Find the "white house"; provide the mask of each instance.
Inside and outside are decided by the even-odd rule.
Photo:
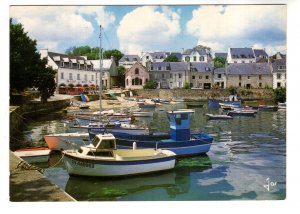
[[[256,61],[255,55],[253,49],[251,48],[229,48],[228,50],[227,61],[229,64],[234,63],[255,63]]]
[[[141,55],[141,61],[143,65],[143,66],[147,66],[147,63],[152,62],[163,62],[170,54],[167,52],[142,52]]]
[[[273,89],[275,89],[281,87],[286,87],[286,59],[284,58],[282,59],[277,59],[272,62],[272,66],[273,82]]]
[[[211,52],[210,54],[210,49],[206,47],[199,45],[192,49],[188,49],[186,50],[182,53],[182,57],[181,61],[184,62],[198,62],[209,63],[212,61]]]
[[[96,77],[97,73],[94,69],[92,61],[86,59],[86,57],[78,56],[69,56],[65,54],[50,52],[46,49],[40,49],[41,58],[47,58],[48,61],[47,66],[51,67],[57,71],[56,78],[56,82],[58,87],[57,92],[60,87],[63,88],[67,87],[74,88],[72,87],[81,88],[95,88],[97,84],[97,80]]]
[[[125,67],[126,69],[126,70],[131,68],[134,64],[141,61],[140,57],[137,55],[125,55],[119,60],[119,64],[121,67],[121,65]]]

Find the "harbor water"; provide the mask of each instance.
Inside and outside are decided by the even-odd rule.
[[[150,174],[117,178],[94,178],[69,176],[64,166],[59,152],[51,153],[47,162],[34,164],[45,169],[44,174],[52,182],[64,190],[78,201],[195,201],[218,200],[283,200],[286,196],[286,111],[280,109],[274,112],[258,112],[255,117],[235,117],[231,120],[207,120],[205,113],[220,113],[221,109],[208,109],[205,104],[202,108],[196,108],[191,120],[191,132],[205,132],[213,136],[214,140],[209,152],[205,155],[179,159],[176,163],[176,167],[172,170]],[[12,148],[47,146],[43,139],[44,134],[68,132],[67,128],[62,123],[69,115],[60,113],[40,116],[24,122],[24,128],[21,135],[14,139]],[[169,132],[169,124],[167,120],[166,110],[174,110],[180,108],[187,108],[185,103],[175,105],[163,105],[161,111],[154,111],[154,116],[150,118],[138,118],[135,124],[146,125],[153,131]]]

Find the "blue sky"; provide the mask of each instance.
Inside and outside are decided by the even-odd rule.
[[[25,29],[31,37],[37,40],[39,49],[46,48],[50,51],[63,53],[67,49],[73,46],[88,45],[92,47],[99,46],[99,23],[104,27],[103,45],[104,49],[118,49],[127,54],[138,54],[142,51],[171,51],[180,52],[184,49],[192,48],[199,44],[211,47],[213,52],[227,52],[229,47],[246,47],[265,48],[270,55],[279,51],[286,54],[286,31],[287,17],[285,5],[190,5],[156,6],[132,6],[125,5],[121,6],[10,6],[10,17],[23,24]]]

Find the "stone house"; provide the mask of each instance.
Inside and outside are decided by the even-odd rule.
[[[217,86],[217,87],[222,89],[226,88],[226,79],[227,81],[226,75],[225,68],[221,67],[223,68],[215,68],[213,72],[213,85]]]
[[[226,69],[226,73],[227,79],[226,87],[231,87],[229,86],[244,88],[260,88],[271,87],[273,83],[272,75],[271,71],[271,67],[269,63],[235,63],[227,65]]]
[[[190,83],[190,77],[189,79],[190,73],[190,64],[186,62],[169,62],[170,69],[169,88],[183,88],[185,83]]]
[[[147,70],[141,63],[137,62],[136,62],[131,68],[126,71],[125,76],[125,88],[128,89],[143,89],[143,87],[145,84],[150,78],[149,72]]]
[[[148,63],[148,69],[150,77],[151,80],[155,80],[158,84],[158,88],[163,88],[167,89],[170,88],[170,84],[169,86],[171,74],[170,67],[170,63],[168,62],[151,62],[153,63]]]
[[[208,89],[209,89],[212,87],[213,83],[213,64],[211,63],[196,62],[192,62],[191,64],[190,62],[190,84],[191,88]]]

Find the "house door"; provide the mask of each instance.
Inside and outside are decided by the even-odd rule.
[[[246,88],[249,89],[251,88],[251,84],[246,84]]]
[[[204,89],[211,89],[211,83],[204,83],[203,87],[204,85]]]

